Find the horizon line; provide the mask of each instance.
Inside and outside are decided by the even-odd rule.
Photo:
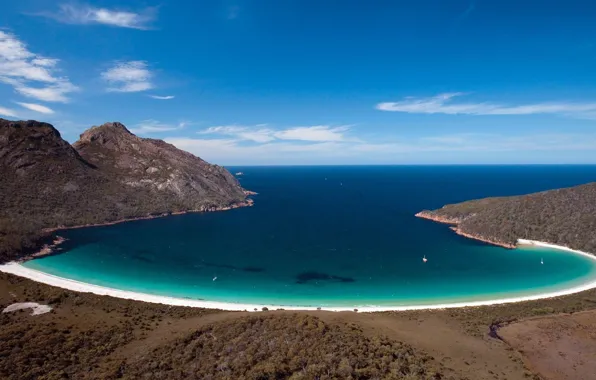
[[[439,166],[443,167],[454,166],[596,166],[596,163],[491,163],[469,164],[467,163],[463,164],[459,163],[445,164],[441,163],[431,164],[424,164],[419,164],[217,164],[215,165],[226,167],[341,167],[364,166],[382,166],[419,167],[426,167]]]

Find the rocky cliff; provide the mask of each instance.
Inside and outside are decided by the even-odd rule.
[[[542,241],[564,246],[596,254],[596,186],[596,182],[569,188],[552,190],[520,196],[489,198],[448,205],[436,210],[423,210],[416,216],[444,223],[455,225],[454,231],[465,236],[508,247],[514,247],[518,239],[525,239]]]
[[[108,123],[89,129],[80,136],[80,140],[71,146],[52,125],[34,121],[11,121],[0,119],[0,231],[0,258],[16,255],[23,248],[36,245],[39,235],[34,232],[46,228],[102,223],[174,212],[195,211],[211,211],[244,206],[249,204],[244,191],[236,180],[226,169],[209,163],[160,140],[138,138],[118,122]]]

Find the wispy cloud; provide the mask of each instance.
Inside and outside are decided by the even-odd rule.
[[[58,11],[46,12],[40,12],[32,15],[38,16],[47,17],[63,23],[70,24],[88,25],[93,24],[107,25],[117,27],[129,28],[145,30],[150,29],[150,25],[155,19],[157,15],[157,8],[150,7],[139,11],[128,11],[94,7],[90,5],[78,4],[60,4]]]
[[[23,107],[33,111],[45,114],[52,114],[55,112],[51,108],[38,104],[31,103],[17,102],[16,103]]]
[[[279,131],[274,134],[278,139],[287,140],[317,141],[346,141],[347,139],[343,133],[349,130],[349,126],[332,127],[323,125],[318,126],[302,127],[296,127]]]
[[[420,148],[438,152],[457,151],[508,152],[545,151],[577,151],[596,150],[596,133],[589,134],[565,133],[551,133],[508,135],[504,135],[496,133],[460,133],[456,134],[420,138],[415,146]]]
[[[147,95],[150,97],[154,99],[163,100],[170,100],[175,98],[175,96],[171,95],[166,96],[152,95]]]
[[[178,137],[165,138],[167,142],[211,161],[226,164],[263,164],[352,163],[445,163],[468,162],[475,158],[494,163],[519,162],[519,155],[513,154],[520,151],[527,157],[544,157],[545,152],[557,151],[578,152],[579,161],[586,162],[586,152],[596,152],[596,134],[531,134],[514,136],[495,134],[468,134],[450,135],[403,139],[395,141],[381,142],[363,141],[359,143],[328,141],[324,142],[274,141],[257,144],[247,144],[235,138],[223,138],[209,139]],[[508,151],[512,154],[489,154],[487,157],[486,152],[500,153]]]
[[[486,102],[475,103],[467,102],[453,102],[454,98],[465,95],[464,93],[458,92],[453,93],[444,93],[433,97],[423,98],[408,97],[403,100],[396,102],[386,102],[377,104],[376,109],[384,111],[430,114],[450,114],[487,115],[520,115],[543,114],[556,114],[580,118],[596,118],[596,102],[581,103],[567,102],[551,102],[517,105],[508,105]]]
[[[342,126],[334,127],[326,125],[293,127],[284,129],[274,129],[270,128],[265,124],[260,124],[253,126],[228,125],[226,126],[214,126],[198,132],[201,134],[214,134],[230,136],[240,140],[246,140],[261,143],[265,143],[277,140],[291,140],[300,141],[323,142],[357,141],[356,139],[346,137],[344,133],[349,130],[350,126]]]
[[[10,117],[17,117],[17,115],[16,111],[13,110],[8,108],[2,107],[0,107],[0,115]]]
[[[296,162],[300,163],[315,162],[323,157],[334,159],[344,156],[342,147],[347,144],[334,142],[318,142],[310,143],[290,142],[286,141],[247,145],[236,139],[206,139],[184,138],[166,138],[165,141],[172,144],[181,149],[186,150],[209,161],[221,163],[265,163],[272,164],[286,162]]]
[[[70,93],[79,89],[71,83],[67,77],[56,75],[59,71],[57,67],[59,60],[38,55],[29,51],[26,45],[13,34],[0,30],[0,82],[13,86],[16,92],[24,96],[48,102],[66,102],[70,99],[66,96]]]
[[[116,61],[114,66],[101,73],[101,77],[111,86],[106,90],[116,92],[139,92],[148,90],[154,87],[151,81],[153,75],[148,68],[147,62],[143,61]]]
[[[200,134],[212,134],[226,136],[231,136],[239,140],[244,140],[259,143],[266,143],[275,140],[274,133],[272,129],[266,127],[266,124],[260,124],[252,127],[237,125],[213,126],[198,132]]]
[[[131,132],[138,134],[147,134],[167,132],[183,129],[188,123],[186,122],[181,122],[177,124],[172,124],[162,123],[156,120],[148,119],[150,120],[145,120],[139,123],[132,128],[131,127]]]

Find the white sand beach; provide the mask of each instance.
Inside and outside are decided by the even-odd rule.
[[[25,267],[17,262],[11,262],[0,266],[0,271],[23,277],[49,285],[80,292],[86,292],[101,295],[108,295],[114,297],[169,305],[195,307],[236,311],[260,311],[265,307],[270,310],[281,308],[288,310],[318,310],[317,306],[307,307],[302,306],[280,305],[231,303],[170,297],[115,289],[81,282],[56,276]],[[562,290],[526,296],[489,300],[422,305],[379,306],[369,305],[364,306],[358,305],[347,307],[321,307],[320,310],[335,311],[353,311],[357,308],[359,312],[400,311],[411,310],[438,309],[491,305],[543,299],[562,296],[596,288],[596,278],[585,284]],[[519,239],[517,245],[526,245],[546,247],[584,256],[596,261],[596,256],[588,253],[571,249],[567,247],[531,240]]]

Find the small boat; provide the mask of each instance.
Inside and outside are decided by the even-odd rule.
[[[424,259],[422,259],[425,264],[428,260],[425,256],[425,254],[423,258]]]
[[[217,280],[217,276],[215,276],[212,281],[216,281]]]
[[[541,264],[544,264],[543,258],[541,258]]]
[[[245,174],[242,172],[238,172],[234,174],[237,176],[241,176]]]

